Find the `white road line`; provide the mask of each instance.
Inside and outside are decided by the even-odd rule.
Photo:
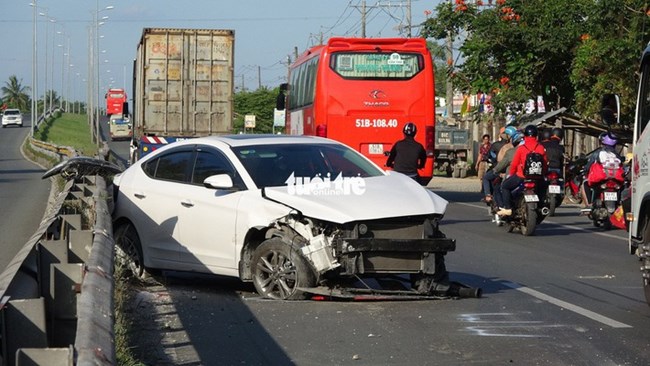
[[[606,237],[624,241],[627,242],[629,238],[625,237],[621,237],[603,232],[599,232],[583,228],[577,226],[562,224],[558,222],[546,219],[542,222],[549,223],[566,228],[590,233]],[[461,202],[453,202],[455,204],[487,210],[487,206],[467,203]],[[585,216],[585,220],[589,220],[586,218]]]
[[[558,299],[540,292],[513,282],[505,281],[499,283],[508,287],[527,294],[544,301],[548,302],[596,321],[613,328],[632,328],[632,326],[617,321],[581,307]]]
[[[617,321],[581,307],[553,297],[516,283],[507,281],[504,281],[499,283],[501,283],[508,287],[527,294],[544,301],[548,302],[579,314],[596,321],[614,328],[632,328],[632,326]],[[612,238],[627,241],[627,238],[623,238],[614,235],[598,232],[596,232],[575,226],[562,224],[556,222],[545,220],[546,222],[571,229],[578,230]],[[456,204],[482,209],[486,209],[485,206],[475,204],[456,202]]]

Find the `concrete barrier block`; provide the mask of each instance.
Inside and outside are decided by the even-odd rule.
[[[61,232],[65,238],[67,234],[70,230],[82,230],[82,219],[81,214],[61,214],[62,220],[62,226]]]
[[[94,234],[91,230],[76,230],[71,232],[70,230],[68,240],[69,254],[68,259],[70,263],[86,263],[88,259],[92,246]]]
[[[5,307],[1,312],[5,335],[2,333],[2,338],[5,342],[6,351],[5,356],[5,365],[14,365],[17,350],[21,348],[44,348],[48,347],[46,328],[45,303],[43,298],[38,298],[34,299],[9,300]]]
[[[54,304],[54,311],[50,320],[50,326],[53,331],[50,335],[50,345],[56,347],[62,347],[70,344],[74,344],[77,324],[77,299],[83,277],[83,264],[54,264],[50,267],[52,281],[50,289]]]
[[[50,294],[54,301],[54,319],[76,319],[77,310],[76,306],[78,293],[83,277],[83,264],[53,264],[50,268],[50,276],[52,280],[50,287]]]
[[[40,243],[38,252],[39,254],[39,281],[41,296],[45,298],[46,313],[49,319],[51,319],[54,312],[54,299],[51,293],[50,288],[52,282],[51,275],[51,271],[50,267],[55,264],[68,263],[68,245],[67,241],[61,240],[48,240]],[[52,334],[51,322],[48,322],[48,334]]]
[[[27,348],[22,348],[17,351],[15,366],[70,366],[74,365],[74,351],[71,346],[67,348],[47,348],[43,349]]]

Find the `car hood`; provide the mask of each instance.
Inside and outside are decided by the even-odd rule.
[[[332,188],[325,190],[312,186],[302,190],[297,186],[273,187],[264,189],[264,194],[269,199],[288,206],[299,211],[305,216],[337,223],[345,223],[354,221],[417,215],[444,214],[448,202],[436,194],[421,186],[412,179],[402,174],[392,172],[387,175],[362,179],[363,183],[356,191],[352,189],[347,190]]]

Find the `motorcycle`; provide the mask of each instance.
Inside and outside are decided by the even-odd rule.
[[[545,178],[547,187],[546,198],[546,205],[549,210],[548,216],[554,216],[556,208],[562,204],[564,197],[564,179],[557,170],[549,170]]]
[[[621,192],[624,186],[624,182],[613,178],[609,178],[597,183],[593,188],[594,193],[594,197],[592,201],[591,211],[588,216],[592,221],[595,227],[602,227],[606,230],[610,230],[612,227],[610,217],[621,204]]]
[[[587,157],[583,156],[577,156],[567,164],[565,178],[565,196],[571,203],[578,204],[582,203],[581,187],[585,177],[584,167],[587,161]]]
[[[538,194],[542,189],[542,183],[540,179],[525,178],[520,186],[514,189],[512,193],[513,200],[512,215],[501,218],[508,232],[512,232],[518,230],[525,236],[533,235],[536,228],[544,219],[549,213],[549,209],[545,204],[545,200]]]

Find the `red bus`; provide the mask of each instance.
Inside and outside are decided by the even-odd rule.
[[[418,129],[416,140],[423,144],[427,152],[426,167],[418,172],[426,185],[433,176],[435,123],[434,78],[432,59],[425,40],[420,38],[331,38],[327,44],[311,48],[297,58],[290,68],[286,102],[286,133],[322,136],[342,142],[357,150],[381,167],[385,165],[388,153],[395,142],[403,138],[402,129],[407,122],[414,122]]]
[[[124,89],[116,89],[110,88],[105,96],[106,102],[106,112],[107,116],[114,114],[126,114],[124,104],[127,103],[127,96]]]

